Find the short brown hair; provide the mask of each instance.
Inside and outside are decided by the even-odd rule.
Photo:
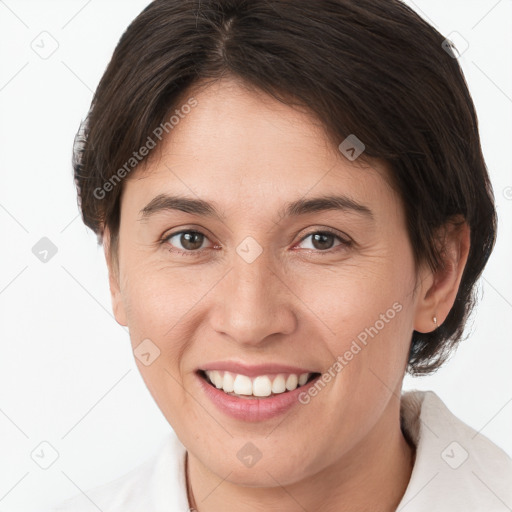
[[[393,171],[393,180],[403,200],[409,235],[416,262],[425,261],[435,270],[443,263],[436,241],[436,229],[459,215],[470,225],[471,247],[455,302],[445,322],[431,333],[412,332],[408,371],[413,375],[432,372],[442,364],[453,347],[462,339],[465,323],[475,303],[475,285],[493,249],[496,233],[496,216],[493,194],[481,148],[475,109],[455,53],[444,37],[400,0],[155,0],[133,21],[122,36],[95,93],[88,115],[75,140],[73,163],[83,221],[101,238],[108,226],[115,252],[119,228],[121,185],[110,187],[104,198],[98,193],[117,173],[186,96],[187,91],[197,82],[231,76],[284,102],[305,106],[321,121],[333,143],[337,145],[350,134],[355,134],[366,145],[362,157],[384,159]]]

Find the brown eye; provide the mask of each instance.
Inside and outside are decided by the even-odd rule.
[[[333,245],[335,236],[331,234],[327,233],[317,233],[312,235],[312,243],[314,247],[321,250],[330,249]]]
[[[327,231],[316,231],[309,234],[302,238],[301,243],[302,245],[306,239],[311,238],[311,247],[304,247],[307,249],[314,249],[320,252],[326,252],[330,250],[339,246],[350,246],[350,241],[345,239],[338,235],[334,233]],[[341,243],[335,244],[336,239]]]
[[[196,251],[202,248],[203,243],[205,239],[207,239],[205,235],[199,232],[195,231],[183,231],[176,233],[172,234],[165,238],[165,241],[170,243],[174,247],[179,251],[177,252]]]

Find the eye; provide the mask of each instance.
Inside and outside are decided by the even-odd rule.
[[[205,234],[195,230],[184,230],[166,235],[161,239],[161,243],[168,245],[169,251],[175,253],[183,255],[197,255],[202,253],[205,247],[204,246],[205,241],[209,240]],[[311,247],[306,247],[307,250],[311,249],[315,252],[329,254],[337,250],[347,248],[353,243],[349,239],[328,230],[310,232],[301,239],[301,243],[311,237]],[[210,248],[218,248],[218,245],[211,245]],[[336,238],[339,242],[339,245],[334,245]]]
[[[193,230],[183,230],[166,236],[162,239],[162,243],[166,243],[171,246],[168,250],[180,254],[189,254],[193,255],[202,252],[204,242],[209,239],[203,233]],[[176,244],[178,244],[178,249],[174,248]]]
[[[301,243],[311,237],[311,247],[306,247],[306,249],[312,249],[321,252],[334,252],[330,249],[339,250],[335,248],[341,246],[341,249],[351,245],[351,241],[333,232],[324,230],[322,231],[315,231],[308,234],[302,238]],[[340,243],[338,245],[334,245],[335,239],[338,239]]]

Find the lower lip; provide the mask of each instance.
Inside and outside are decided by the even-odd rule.
[[[224,413],[236,419],[245,421],[254,422],[262,421],[277,417],[291,409],[294,405],[299,404],[299,395],[304,392],[311,386],[315,384],[320,375],[319,375],[305,385],[284,393],[269,397],[255,398],[240,398],[230,395],[208,383],[202,376],[196,375],[199,380],[203,390],[213,403]]]

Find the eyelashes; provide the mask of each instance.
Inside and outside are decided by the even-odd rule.
[[[309,233],[303,236],[299,243],[303,242],[307,239],[313,236],[318,235],[331,237],[338,240],[341,244],[330,247],[325,250],[320,249],[313,247],[312,251],[322,253],[320,254],[331,253],[340,247],[345,248],[351,244],[351,241],[344,237],[332,231],[328,230],[317,230]]]
[[[203,255],[206,249],[203,246],[203,242],[209,238],[200,231],[193,229],[186,229],[164,235],[161,239],[160,243],[167,246],[167,250],[171,253],[188,257],[197,257]],[[348,237],[332,230],[323,228],[311,231],[303,236],[295,246],[301,244],[307,239],[316,235],[323,237],[327,236],[329,238],[339,241],[339,245],[334,245],[325,249],[311,248],[305,250],[320,255],[331,255],[335,252],[346,249],[352,246],[353,241]],[[199,242],[199,248],[177,248],[170,243],[170,240],[178,236],[179,244],[191,242],[193,246]],[[210,248],[217,249],[222,247],[219,245],[213,244]]]

